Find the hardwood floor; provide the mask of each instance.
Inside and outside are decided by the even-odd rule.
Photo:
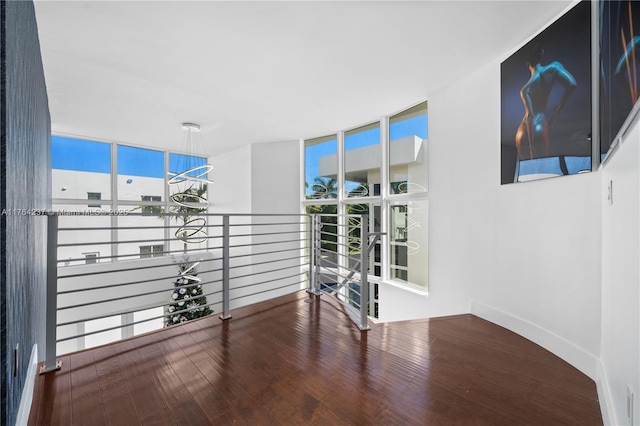
[[[37,377],[29,425],[291,425],[301,424],[344,425],[602,425],[594,382],[559,358],[522,337],[472,315],[373,325],[369,332],[360,332],[327,295],[317,298],[299,293],[231,312],[234,318],[224,322],[213,316],[110,345],[62,357],[62,370]]]

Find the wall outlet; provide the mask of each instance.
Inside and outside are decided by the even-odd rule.
[[[608,204],[611,205],[613,204],[613,182],[611,179],[608,184],[607,196]]]
[[[633,425],[634,417],[634,394],[630,386],[631,385],[627,385],[627,415],[629,423],[627,424],[632,425]]]

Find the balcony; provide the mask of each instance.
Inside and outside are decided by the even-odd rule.
[[[47,359],[37,377],[29,424],[99,425],[318,424],[399,424],[403,425],[448,424],[562,424],[601,425],[602,420],[594,382],[566,362],[524,338],[472,315],[466,315],[390,323],[373,323],[367,316],[371,302],[367,293],[368,251],[361,248],[374,246],[377,235],[368,233],[366,216],[324,229],[321,218],[302,215],[206,215],[205,233],[195,233],[199,245],[188,254],[200,258],[202,290],[215,314],[170,326],[172,275],[163,269],[176,267],[165,255],[154,258],[127,252],[127,245],[162,243],[167,251],[184,252],[183,242],[157,238],[151,230],[167,236],[167,227],[154,225],[155,214],[144,231],[131,221],[118,229],[95,227],[79,233],[77,226],[57,228],[49,216],[52,251],[53,287],[55,320],[47,325]],[[103,263],[72,265],[85,259],[67,254],[97,245],[113,247]],[[115,341],[84,350],[87,337],[120,330]],[[119,323],[102,330],[87,330],[88,322],[115,317]],[[138,325],[160,320],[156,331],[130,333]],[[159,308],[159,316],[135,321],[135,312]],[[117,237],[109,243],[87,237],[88,230]],[[84,241],[67,242],[61,234],[83,235]],[[348,240],[350,250],[338,250],[339,242]],[[149,215],[140,215],[139,220],[148,221]],[[116,287],[118,298],[108,292]]]

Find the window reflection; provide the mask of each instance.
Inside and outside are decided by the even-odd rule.
[[[345,132],[345,150],[344,159],[345,181],[344,189],[346,197],[364,197],[374,195],[379,195],[380,169],[382,162],[380,144],[380,124],[378,122]],[[377,194],[375,192],[375,185],[379,185]]]
[[[396,280],[410,283],[421,286],[426,286],[428,273],[426,265],[428,236],[427,231],[427,201],[409,201],[390,204],[390,227],[389,231],[390,251],[390,278]]]
[[[427,179],[428,175],[427,160],[427,103],[425,102],[389,118],[389,186],[391,194],[401,194],[427,191]]]
[[[335,135],[330,135],[305,141],[305,199],[320,199],[337,198],[338,191],[337,182],[338,163],[337,154],[337,140]]]

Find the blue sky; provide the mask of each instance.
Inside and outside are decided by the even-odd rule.
[[[111,170],[111,144],[57,136],[52,136],[52,168],[57,169],[109,174]],[[164,152],[121,145],[117,145],[118,161],[118,174],[136,176],[158,178],[164,178]],[[169,158],[170,171],[182,171],[206,164],[206,158],[170,153]]]
[[[111,148],[110,144],[56,136],[52,136],[51,146],[52,154],[52,168],[56,169],[82,171],[100,173],[110,173],[111,165]]]
[[[428,139],[428,114],[422,115],[390,124],[389,131],[391,141],[413,135],[415,135],[423,139]],[[305,178],[307,183],[312,183],[319,173],[319,157],[330,155],[337,153],[337,140],[333,139],[329,141],[311,146],[305,149]],[[345,136],[345,149],[350,150],[380,143],[380,129],[378,127],[369,130]],[[312,193],[311,187],[306,189],[307,196]]]

